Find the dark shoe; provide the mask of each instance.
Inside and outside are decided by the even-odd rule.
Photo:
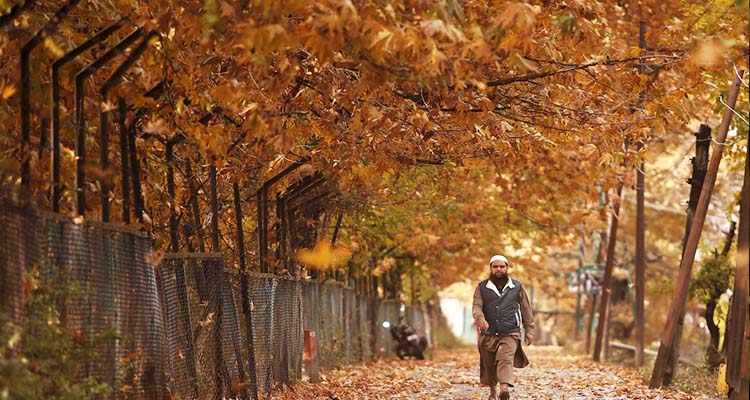
[[[508,400],[510,399],[510,395],[508,391],[506,390],[504,390],[500,392],[499,396],[499,400]]]

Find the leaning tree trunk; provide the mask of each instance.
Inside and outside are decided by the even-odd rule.
[[[692,160],[692,174],[688,182],[691,186],[687,210],[686,211],[686,221],[685,230],[682,242],[682,246],[683,254],[686,245],[702,188],[704,179],[708,169],[709,154],[711,138],[711,128],[703,123],[696,134],[695,156]],[[679,352],[682,336],[682,326],[684,323],[684,317],[687,300],[685,297],[678,319],[679,326],[675,334],[673,347],[673,351],[668,355],[663,380],[664,385],[670,385],[675,376],[679,356]]]
[[[727,104],[728,109],[724,113],[717,137],[717,144],[709,162],[709,166],[689,234],[680,264],[677,282],[661,339],[660,347],[655,361],[649,386],[653,388],[661,387],[664,383],[664,379],[667,368],[667,362],[675,349],[674,344],[677,331],[682,328],[679,320],[688,294],[691,274],[695,256],[705,220],[708,207],[715,184],[724,144],[733,114],[731,109],[735,104],[738,96],[741,78],[744,71],[740,71],[733,79]]]

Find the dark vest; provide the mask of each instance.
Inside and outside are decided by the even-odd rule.
[[[522,320],[519,303],[521,288],[521,282],[511,278],[515,288],[506,287],[499,297],[496,292],[486,287],[488,280],[481,281],[479,285],[483,303],[483,309],[484,316],[489,324],[489,328],[481,333],[494,335],[515,333],[521,331]]]

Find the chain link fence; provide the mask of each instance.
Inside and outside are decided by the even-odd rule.
[[[398,302],[370,297],[336,282],[324,283],[225,268],[222,253],[153,254],[151,238],[139,231],[89,221],[78,223],[71,219],[5,204],[0,211],[0,323],[21,326],[29,317],[24,306],[29,295],[26,275],[34,271],[55,290],[54,304],[71,335],[93,351],[77,373],[80,379],[93,378],[112,387],[110,398],[123,399],[256,399],[260,393],[270,393],[275,383],[289,384],[304,378],[304,330],[315,330],[318,341],[320,367],[325,370],[392,354],[394,346],[390,333],[382,324],[385,320],[395,325],[401,315],[431,342],[430,317],[423,307],[407,307],[402,311]]]
[[[31,296],[49,295],[49,306],[56,307],[61,324],[76,343],[91,353],[77,371],[65,371],[79,377],[81,381],[91,378],[118,390],[112,393],[132,399],[150,399],[167,398],[163,315],[157,290],[155,269],[146,262],[147,255],[151,253],[151,240],[144,234],[135,230],[97,223],[76,223],[71,219],[5,203],[0,208],[0,275],[0,324],[11,323],[22,328],[28,319],[36,316],[24,313],[24,306]],[[33,338],[34,332],[24,332],[32,335],[24,338],[27,343],[48,338]],[[31,290],[35,280],[43,289]]]

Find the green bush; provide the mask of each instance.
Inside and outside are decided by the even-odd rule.
[[[39,281],[39,273],[33,272],[24,276],[24,286],[27,292],[24,306],[26,318],[21,326],[14,324],[7,315],[0,315],[0,399],[29,400],[33,399],[70,400],[88,398],[107,394],[111,392],[109,385],[98,382],[92,378],[81,378],[80,367],[86,362],[95,358],[95,354],[84,345],[80,335],[63,325],[54,301],[60,293],[47,283]]]

